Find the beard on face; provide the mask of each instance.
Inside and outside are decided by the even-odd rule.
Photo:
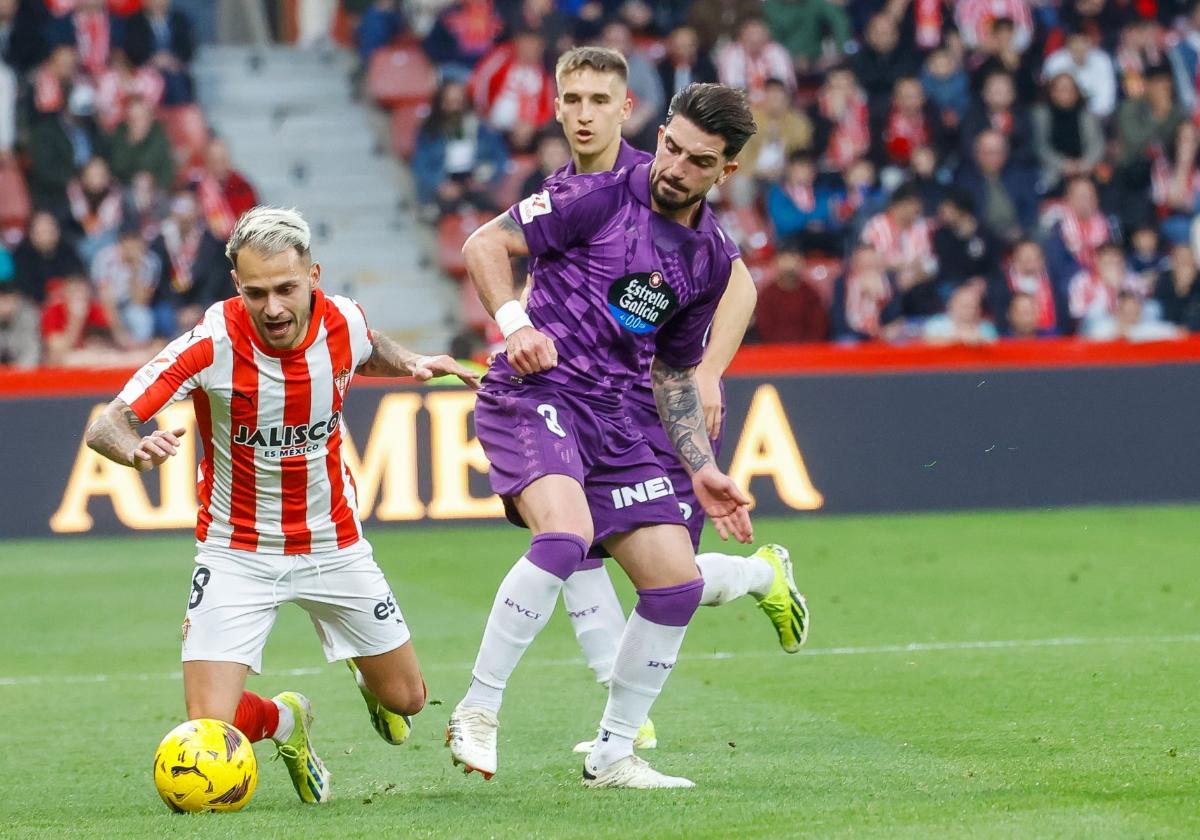
[[[704,196],[704,191],[696,194],[689,194],[684,186],[668,179],[665,175],[659,174],[653,177],[651,186],[653,198],[662,208],[672,211],[678,211],[688,207],[700,201]],[[684,197],[676,198],[664,194],[662,185],[668,185]]]

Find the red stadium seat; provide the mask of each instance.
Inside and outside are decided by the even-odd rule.
[[[508,207],[516,203],[522,198],[521,192],[524,182],[537,167],[537,156],[529,155],[512,158],[508,165],[508,169],[496,192],[497,203],[502,207]]]
[[[396,106],[391,112],[391,141],[392,149],[401,159],[410,160],[414,153],[420,127],[430,112],[430,106],[426,103],[408,103]]]
[[[207,123],[199,106],[194,104],[160,108],[159,115],[172,147],[176,161],[187,162],[202,152],[210,136]]]
[[[431,100],[437,85],[437,72],[419,47],[405,43],[376,50],[370,59],[366,80],[366,89],[371,98],[386,108],[407,103],[426,103]]]
[[[7,241],[9,230],[23,231],[31,212],[31,200],[23,174],[15,164],[11,163],[0,168],[0,230]]]
[[[483,214],[473,211],[467,211],[461,214],[451,214],[443,217],[439,222],[437,237],[437,261],[442,270],[455,277],[464,277],[467,273],[461,250],[467,239],[473,231],[488,220]]]

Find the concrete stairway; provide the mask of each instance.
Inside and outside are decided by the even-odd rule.
[[[432,263],[433,236],[414,216],[414,190],[408,172],[386,150],[385,127],[369,107],[352,99],[349,77],[355,65],[352,54],[281,47],[209,46],[200,51],[194,64],[198,96],[213,129],[229,143],[236,166],[248,175],[265,203],[299,208],[313,227],[313,254],[323,265],[323,283],[328,290],[353,296],[364,306],[372,325],[418,350],[444,350],[455,330],[458,290]]]

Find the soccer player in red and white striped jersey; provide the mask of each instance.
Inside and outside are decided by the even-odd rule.
[[[329,773],[310,745],[311,703],[300,694],[288,691],[267,700],[244,690],[246,675],[261,670],[262,651],[280,603],[296,602],[310,614],[329,661],[349,659],[375,728],[386,741],[399,744],[409,735],[409,717],[425,705],[425,688],[407,629],[393,595],[361,531],[354,482],[342,456],[342,405],[353,375],[429,378],[448,373],[477,388],[477,377],[447,356],[419,356],[368,328],[364,314],[354,301],[320,290],[320,265],[311,259],[309,227],[296,211],[257,206],[240,217],[227,245],[237,296],[212,306],[197,327],[172,342],[134,376],[86,433],[89,446],[108,458],[144,472],[177,453],[182,429],[141,435],[139,428],[169,404],[191,396],[204,454],[198,478],[197,552],[183,634],[183,676],[188,718],[214,718],[233,723],[252,741],[270,737],[277,741],[301,800],[314,803],[329,799]]]

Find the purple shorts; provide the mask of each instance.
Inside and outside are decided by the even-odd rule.
[[[648,388],[639,385],[626,394],[625,410],[634,427],[639,430],[670,480],[694,548],[697,552],[706,516],[693,489],[690,476],[677,455],[660,420],[652,394]],[[609,553],[596,542],[589,552],[582,568],[597,568]],[[722,416],[722,425],[717,438],[711,441],[714,454],[719,454],[725,428],[725,418]]]
[[[646,440],[618,405],[606,409],[596,399],[579,397],[559,389],[526,385],[513,389],[486,387],[478,393],[474,417],[476,433],[491,464],[489,478],[493,490],[504,499],[509,520],[524,526],[510,500],[535,480],[549,474],[565,475],[575,479],[584,489],[593,522],[595,543],[648,524],[685,524],[670,479]]]

